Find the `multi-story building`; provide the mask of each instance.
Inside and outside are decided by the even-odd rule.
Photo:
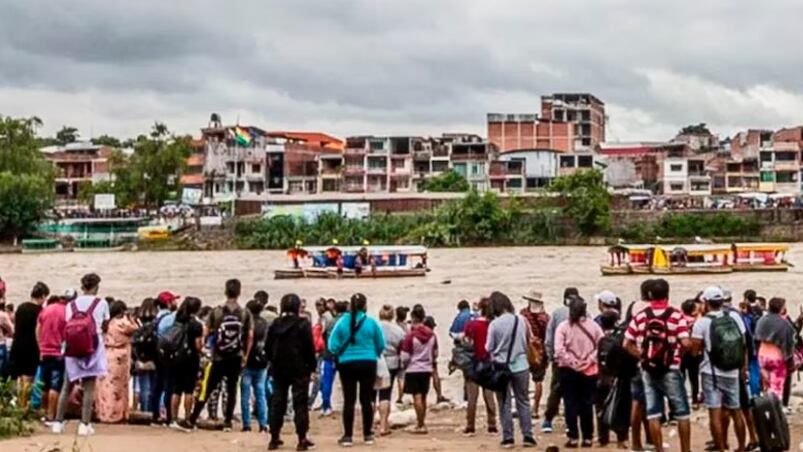
[[[61,146],[52,146],[41,149],[43,157],[53,165],[56,171],[54,185],[56,199],[59,204],[74,204],[78,202],[78,195],[83,185],[112,180],[112,174],[109,159],[113,150],[107,146],[95,145],[89,142],[76,142]]]
[[[442,134],[441,141],[450,148],[449,157],[451,169],[467,179],[471,187],[479,191],[487,190],[490,186],[488,170],[490,162],[495,159],[497,153],[493,145],[478,135],[470,134]]]
[[[572,127],[571,134],[572,138],[571,151],[592,150],[605,141],[605,129],[606,125],[605,106],[603,102],[592,94],[584,93],[557,93],[541,97],[541,112],[540,121],[567,123]]]
[[[801,190],[800,184],[801,156],[800,144],[796,142],[782,142],[778,141],[760,149],[759,154],[759,168],[760,174],[759,191],[770,193],[799,194]]]
[[[413,166],[414,145],[419,140],[414,137],[385,137],[361,136],[347,138],[343,156],[344,164],[342,190],[348,192],[408,192],[412,190],[413,184]]]
[[[500,167],[493,167],[498,162],[492,162],[490,178],[491,178],[492,188],[499,190],[497,179],[505,180],[504,191],[529,191],[546,188],[558,176],[559,170],[558,158],[560,153],[551,149],[533,149],[529,150],[510,151],[502,153],[497,158],[508,165]],[[521,180],[520,184],[517,180]]]
[[[204,179],[204,197],[217,201],[229,200],[245,196],[260,195],[266,191],[266,178],[268,163],[266,157],[267,153],[282,148],[277,142],[267,136],[265,130],[252,126],[223,126],[219,121],[215,121],[202,130],[202,139],[205,144]]]
[[[489,113],[487,117],[487,127],[488,141],[494,145],[498,151],[502,152],[531,149],[550,149],[562,152],[573,152],[573,125],[569,123],[539,118],[537,114],[511,114]]]

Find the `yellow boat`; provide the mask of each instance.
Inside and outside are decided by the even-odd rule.
[[[734,271],[745,272],[762,272],[787,271],[793,265],[786,260],[786,254],[790,248],[788,244],[776,243],[738,243],[733,245],[733,257],[732,266]]]
[[[139,240],[164,240],[169,238],[170,232],[167,226],[144,226],[138,228],[137,233]]]
[[[732,246],[728,244],[710,245],[697,244],[687,245],[657,244],[659,245],[617,245],[608,250],[611,257],[610,264],[601,267],[602,275],[643,274],[712,274],[729,273],[734,270],[730,264],[733,251]]]

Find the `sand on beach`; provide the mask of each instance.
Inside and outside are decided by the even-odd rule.
[[[642,276],[602,277],[598,267],[608,259],[605,247],[535,247],[531,248],[484,248],[431,250],[429,262],[432,270],[426,278],[361,280],[273,280],[273,270],[290,266],[283,251],[159,252],[110,253],[90,254],[0,255],[0,275],[8,286],[8,301],[16,304],[25,300],[35,281],[43,280],[56,292],[77,287],[81,275],[94,270],[103,278],[101,295],[110,295],[134,304],[167,288],[183,296],[198,296],[208,305],[222,302],[223,284],[227,278],[241,278],[246,296],[262,288],[269,292],[275,304],[283,293],[294,292],[311,301],[322,296],[343,299],[358,291],[368,295],[370,311],[376,313],[382,304],[423,304],[436,319],[441,344],[449,344],[447,331],[458,301],[462,299],[474,300],[495,290],[506,292],[519,307],[525,306],[520,296],[529,290],[540,290],[546,297],[548,311],[556,308],[566,286],[576,286],[588,301],[600,290],[613,290],[626,302],[636,298]],[[130,426],[98,426],[98,435],[85,444],[79,442],[80,450],[128,452],[147,450],[235,451],[260,449],[266,447],[266,439],[255,434],[229,434],[206,432],[188,435],[157,428]],[[803,270],[798,266],[785,273],[739,273],[720,275],[669,276],[675,305],[711,284],[722,284],[737,296],[750,287],[761,295],[786,297],[795,313],[798,308]],[[378,442],[385,450],[455,451],[497,449],[499,438],[485,435],[467,439],[457,433],[463,426],[465,412],[460,409],[431,414],[432,432],[428,437],[419,437],[400,432]],[[73,438],[69,436],[55,437],[40,433],[33,437],[4,441],[2,447],[3,452],[70,450]],[[341,429],[338,419],[319,420],[313,415],[312,434],[319,444],[319,450],[333,450]],[[451,347],[444,345],[441,349],[440,367],[446,395],[457,401],[462,395],[462,377],[445,375]],[[700,450],[708,435],[707,419],[701,418],[695,423],[693,447]],[[803,245],[794,245],[789,254],[790,260],[803,266]],[[563,437],[555,434],[539,438],[540,444],[563,444]],[[803,438],[801,425],[793,426],[793,449]],[[673,450],[677,450],[677,439],[668,428],[665,435]],[[286,426],[287,451],[295,447],[290,427]],[[76,431],[73,423],[68,431]]]

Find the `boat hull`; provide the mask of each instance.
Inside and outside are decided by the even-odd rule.
[[[290,269],[276,270],[274,274],[275,279],[358,279],[386,278],[401,277],[421,277],[426,276],[427,269],[423,268],[405,269],[370,272],[365,272],[358,276],[354,271],[345,271],[339,275],[335,269],[313,268],[306,269]]]
[[[23,248],[19,251],[23,254],[45,254],[60,253],[69,252],[73,250],[66,248],[38,249],[29,249]]]
[[[786,263],[782,263],[778,264],[733,264],[733,270],[737,272],[783,272],[788,271],[791,265]]]
[[[602,275],[607,276],[627,275],[632,273],[630,266],[601,266],[600,268]]]
[[[93,253],[114,252],[118,252],[125,251],[128,247],[124,245],[112,247],[92,248],[74,248],[73,251],[77,253]]]
[[[728,266],[720,266],[718,267],[681,267],[659,268],[653,268],[651,273],[660,275],[669,274],[691,275],[696,274],[724,274],[733,272],[733,268]]]

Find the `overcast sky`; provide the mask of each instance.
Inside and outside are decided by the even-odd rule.
[[[197,134],[212,112],[218,112],[226,123],[252,124],[270,130],[318,130],[341,136],[360,134],[400,134],[423,135],[462,131],[484,134],[486,112],[538,112],[541,94],[574,91],[591,92],[606,102],[609,119],[608,140],[657,140],[670,138],[682,125],[706,121],[723,136],[748,127],[778,128],[803,123],[803,56],[800,24],[803,0],[659,0],[424,0],[150,1],[73,0],[68,2],[0,0],[0,114],[16,116],[38,115],[45,123],[43,133],[50,134],[65,124],[77,126],[85,139],[105,133],[127,138],[146,131],[155,120],[163,121],[176,132]]]

